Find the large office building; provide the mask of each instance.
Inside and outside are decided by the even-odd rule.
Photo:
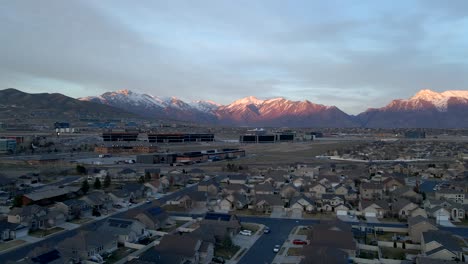
[[[214,140],[214,134],[210,133],[198,134],[173,133],[168,133],[162,134],[148,134],[148,141],[151,143],[176,143],[199,142],[213,142]]]
[[[293,142],[295,139],[295,133],[291,132],[283,132],[285,133],[266,134],[262,133],[250,134],[241,135],[239,139],[240,144],[241,143],[267,143],[288,142]]]
[[[139,133],[137,132],[105,132],[102,134],[103,140],[104,141],[137,141],[137,140]]]

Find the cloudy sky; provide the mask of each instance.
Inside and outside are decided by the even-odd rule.
[[[175,96],[188,100],[205,99],[225,103],[250,95],[266,98],[281,96],[295,100],[305,100],[328,105],[335,105],[349,113],[355,114],[368,108],[382,106],[394,98],[407,98],[423,88],[439,91],[468,89],[468,0],[338,1],[286,1],[282,0],[248,1],[203,1],[128,1],[110,1],[16,0],[2,2],[0,12],[0,89],[12,87],[29,92],[60,92],[73,97],[95,95],[120,89],[128,89],[160,96]]]

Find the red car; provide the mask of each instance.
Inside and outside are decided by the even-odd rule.
[[[307,243],[307,242],[302,240],[296,239],[291,242],[295,245],[306,245]]]

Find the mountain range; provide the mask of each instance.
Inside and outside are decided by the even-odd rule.
[[[357,127],[380,128],[468,128],[468,91],[447,91],[439,93],[429,90],[422,90],[409,99],[398,99],[381,108],[371,108],[357,115],[348,115],[335,106],[327,106],[313,103],[309,101],[294,101],[283,98],[276,98],[263,100],[252,96],[237,100],[229,104],[224,105],[209,101],[203,101],[185,102],[175,97],[160,97],[123,90],[105,93],[101,95],[75,99],[58,93],[48,93],[32,94],[9,88],[11,89],[0,90],[0,119],[39,119],[108,118],[131,118],[142,117],[154,120],[168,120],[190,122],[205,125],[267,127]]]
[[[108,92],[98,96],[79,98],[79,100],[99,103],[122,109],[126,111],[152,118],[173,119],[212,125],[244,126],[299,127],[358,127],[381,128],[464,128],[468,127],[468,91],[447,91],[440,93],[429,90],[422,90],[409,99],[398,99],[381,108],[372,108],[355,116],[347,114],[335,106],[327,106],[313,103],[309,101],[292,101],[281,97],[272,99],[262,100],[252,96],[237,100],[227,105],[223,105],[210,101],[185,102],[175,97],[160,97],[138,93],[127,90],[121,90],[113,92]]]

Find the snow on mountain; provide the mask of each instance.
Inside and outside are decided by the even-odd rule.
[[[449,105],[450,100],[455,99],[462,102],[468,103],[468,91],[454,90],[442,92],[440,93],[432,91],[433,90],[424,89],[415,94],[414,96],[409,99],[403,100],[395,100],[390,103],[386,108],[399,108],[402,110],[418,110],[426,109],[431,107],[435,107],[439,111],[446,112]]]

